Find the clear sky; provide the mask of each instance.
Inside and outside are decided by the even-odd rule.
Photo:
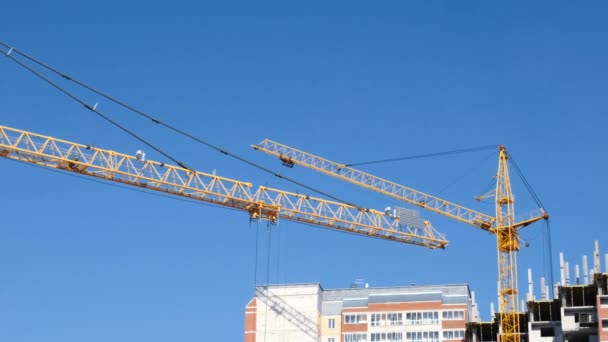
[[[15,1],[2,4],[1,40],[204,139],[318,188],[361,205],[382,209],[395,201],[301,168],[285,169],[277,161],[248,147],[266,137],[344,163],[505,143],[550,213],[554,260],[562,250],[571,264],[579,263],[583,254],[591,256],[594,239],[608,253],[604,216],[606,149],[608,61],[608,6],[603,2],[568,3],[462,1],[302,2],[185,2],[62,1]],[[490,302],[496,302],[496,246],[494,237],[470,226],[423,212],[450,241],[449,249],[438,251],[350,235],[284,221],[270,230],[263,224],[250,224],[245,213],[170,199],[93,182],[0,159],[2,221],[0,235],[0,340],[13,342],[56,341],[238,341],[243,339],[244,310],[256,283],[319,282],[326,288],[347,287],[357,278],[376,286],[420,284],[467,283],[476,292],[483,317],[488,319]],[[144,148],[149,159],[166,160],[29,74],[4,57],[0,61],[0,124],[128,153]],[[496,170],[496,152],[486,151],[462,155],[369,166],[363,170],[491,214],[492,202],[477,203],[472,199],[489,185]],[[292,191],[306,191],[150,124],[94,95],[77,90],[77,94],[195,168],[233,178]],[[537,284],[545,263],[544,224],[538,223],[521,232],[529,246],[519,254],[521,291],[525,291],[527,267],[532,267]],[[514,181],[518,214],[536,208],[520,182]],[[559,266],[554,262],[555,281]]]

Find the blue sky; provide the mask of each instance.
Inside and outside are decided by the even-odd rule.
[[[400,203],[307,170],[282,168],[278,162],[249,148],[265,137],[345,163],[504,143],[551,214],[554,260],[560,250],[572,264],[579,263],[583,254],[591,255],[596,238],[607,253],[603,198],[608,189],[603,178],[608,78],[606,5],[598,1],[583,4],[459,2],[264,2],[141,2],[21,1],[3,5],[1,40],[208,141],[323,190],[362,205],[380,209]],[[159,341],[242,340],[244,310],[256,282],[319,282],[326,288],[347,287],[357,278],[378,287],[409,284],[466,283],[476,292],[483,317],[489,318],[489,302],[496,302],[496,257],[494,237],[482,231],[429,213],[421,213],[451,240],[447,250],[437,251],[343,234],[284,221],[269,231],[264,224],[249,224],[247,214],[114,187],[3,160],[1,202],[4,214],[0,240],[0,341]],[[4,58],[0,60],[1,124],[129,153],[144,147]],[[489,184],[497,166],[496,153],[486,152],[363,167],[369,172],[491,214],[494,205],[472,200]],[[306,191],[157,127],[93,95],[73,90],[99,108],[195,168],[233,178],[292,191]],[[521,291],[525,290],[525,270],[532,266],[537,283],[543,271],[543,224],[535,224],[521,233],[530,246],[519,253]],[[514,181],[518,214],[536,208],[519,181]],[[149,160],[164,158],[146,149]],[[557,261],[553,270],[558,281]],[[259,243],[256,263],[256,236]]]

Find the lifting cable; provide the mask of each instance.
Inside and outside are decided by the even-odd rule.
[[[270,269],[271,259],[272,231],[272,227],[269,222],[267,225],[268,238],[267,253],[266,275],[266,286],[268,286],[270,282]]]
[[[127,133],[174,162],[180,166],[193,172],[194,170],[131,131],[97,110],[96,106],[92,106],[63,88],[57,84],[17,59],[10,55],[13,52],[50,71],[55,74],[113,102],[170,130],[220,152],[221,153],[286,181],[337,201],[354,207],[362,211],[368,211],[363,207],[344,200],[318,189],[285,176],[230,152],[193,135],[172,125],[166,123],[111,96],[83,83],[60,71],[15,48],[0,41],[0,45],[8,49],[8,52],[3,51],[5,56],[57,89],[64,94],[120,129]]]
[[[474,163],[471,168],[470,168],[464,173],[460,176],[439,190],[436,194],[438,196],[440,195],[449,188],[453,186],[457,183],[461,181],[468,176],[469,176],[475,171],[479,169],[478,165],[483,163],[492,157],[496,155],[496,151],[490,153],[479,162],[478,163]]]
[[[375,164],[409,160],[443,156],[465,153],[470,152],[474,152],[488,150],[493,150],[497,149],[499,145],[487,145],[485,146],[475,147],[471,148],[459,149],[449,151],[428,153],[394,158],[385,159],[355,163],[345,164],[346,167]],[[463,179],[475,170],[477,167],[475,164],[471,170],[455,179],[447,185],[442,188],[436,194],[439,195],[445,191],[445,190],[454,185]],[[485,157],[482,162],[485,161],[496,154],[492,153]]]
[[[281,227],[278,227],[278,233],[275,235],[278,235],[277,240],[277,248],[275,266],[275,281],[276,283],[280,283],[280,276],[279,269],[280,271],[281,245],[281,235],[282,237],[281,231],[282,231]]]
[[[551,284],[549,293],[553,293],[554,275],[553,271],[552,254],[552,244],[551,233],[550,220],[545,220],[546,235],[548,252],[548,263],[550,282]]]
[[[105,120],[138,140],[184,168],[193,171],[193,170],[180,161],[175,158],[154,145],[145,139],[113,120],[108,116],[96,109],[96,106],[92,106],[80,98],[69,92],[57,84],[17,59],[10,55],[11,51],[16,51],[14,48],[5,53],[5,56],[52,86],[70,98],[96,114]],[[0,42],[1,46],[6,44]]]
[[[265,310],[266,308],[264,323],[264,341],[267,341],[267,329],[268,323],[267,325],[269,306],[270,302],[269,298],[270,294],[269,284],[270,280],[270,270],[271,250],[271,246],[272,236],[271,231],[272,227],[268,221],[267,225],[268,235],[267,255],[266,276],[266,282],[265,286],[266,296]]]
[[[543,212],[543,214],[547,212],[539,197],[534,190],[515,161],[512,155],[509,153],[508,157],[513,167],[531,195],[536,203]],[[547,252],[548,254],[548,262],[549,274],[551,285],[550,293],[554,290],[552,288],[554,279],[553,268],[552,256],[551,229],[550,222],[547,218],[545,221],[545,237],[548,250]]]
[[[256,220],[256,232],[255,230],[256,235],[255,248],[254,275],[254,288],[256,288],[258,283],[257,279],[258,265],[258,258],[259,238],[259,220]],[[251,225],[251,220],[250,223]]]
[[[538,206],[543,210],[545,210],[545,209],[540,199],[530,184],[525,177],[523,173],[520,168],[519,168],[512,155],[509,152],[508,156],[510,161],[517,173],[532,196]]]
[[[348,167],[384,163],[391,162],[408,160],[425,158],[430,157],[442,156],[462,153],[478,151],[492,149],[496,149],[499,145],[489,145],[485,146],[469,148],[447,151],[443,152],[439,152],[408,156],[393,158],[378,160],[362,162],[346,164],[344,165]]]

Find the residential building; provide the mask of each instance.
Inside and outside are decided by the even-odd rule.
[[[349,342],[464,341],[466,323],[477,318],[476,306],[468,285],[433,285],[374,288],[365,286],[340,289],[325,289],[319,284],[286,284],[282,285],[257,286],[254,298],[247,304],[245,312],[245,342]]]

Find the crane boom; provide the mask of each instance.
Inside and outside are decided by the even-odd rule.
[[[275,224],[280,218],[326,228],[431,248],[444,248],[449,242],[428,223],[423,227],[411,227],[400,223],[398,218],[393,218],[380,211],[370,209],[364,210],[350,205],[264,187],[260,187],[252,194],[252,184],[240,181],[183,168],[95,147],[75,143],[4,126],[0,126],[0,157],[38,165],[47,168],[57,169],[155,191],[246,211],[252,219],[266,219]]]
[[[256,145],[251,145],[255,149],[280,158],[283,164],[291,167],[296,164],[312,169],[355,184],[407,203],[418,206],[431,211],[494,233],[497,227],[495,217],[448,201],[443,199],[373,175],[353,168],[288,146],[271,140],[266,139]],[[538,214],[513,224],[517,229],[547,217],[545,212]]]
[[[488,230],[494,225],[495,217],[469,209],[442,199],[381,178],[329,160],[270,140],[266,139],[257,145],[251,145],[255,149],[279,157],[284,164],[291,166],[295,164],[301,165],[319,172],[333,176],[397,199],[432,211],[469,224]]]
[[[500,146],[500,153],[495,194],[495,216],[488,215],[450,202],[445,200],[381,178],[303,151],[266,139],[257,145],[252,145],[253,148],[279,158],[284,165],[292,167],[296,164],[315,170],[414,205],[419,206],[431,211],[480,228],[496,235],[498,258],[498,285],[500,316],[500,335],[503,342],[521,342],[518,300],[517,255],[520,245],[518,229],[539,220],[548,218],[548,214],[541,209],[539,215],[534,215],[519,222],[515,222],[514,203],[507,164],[508,155],[504,146]]]

